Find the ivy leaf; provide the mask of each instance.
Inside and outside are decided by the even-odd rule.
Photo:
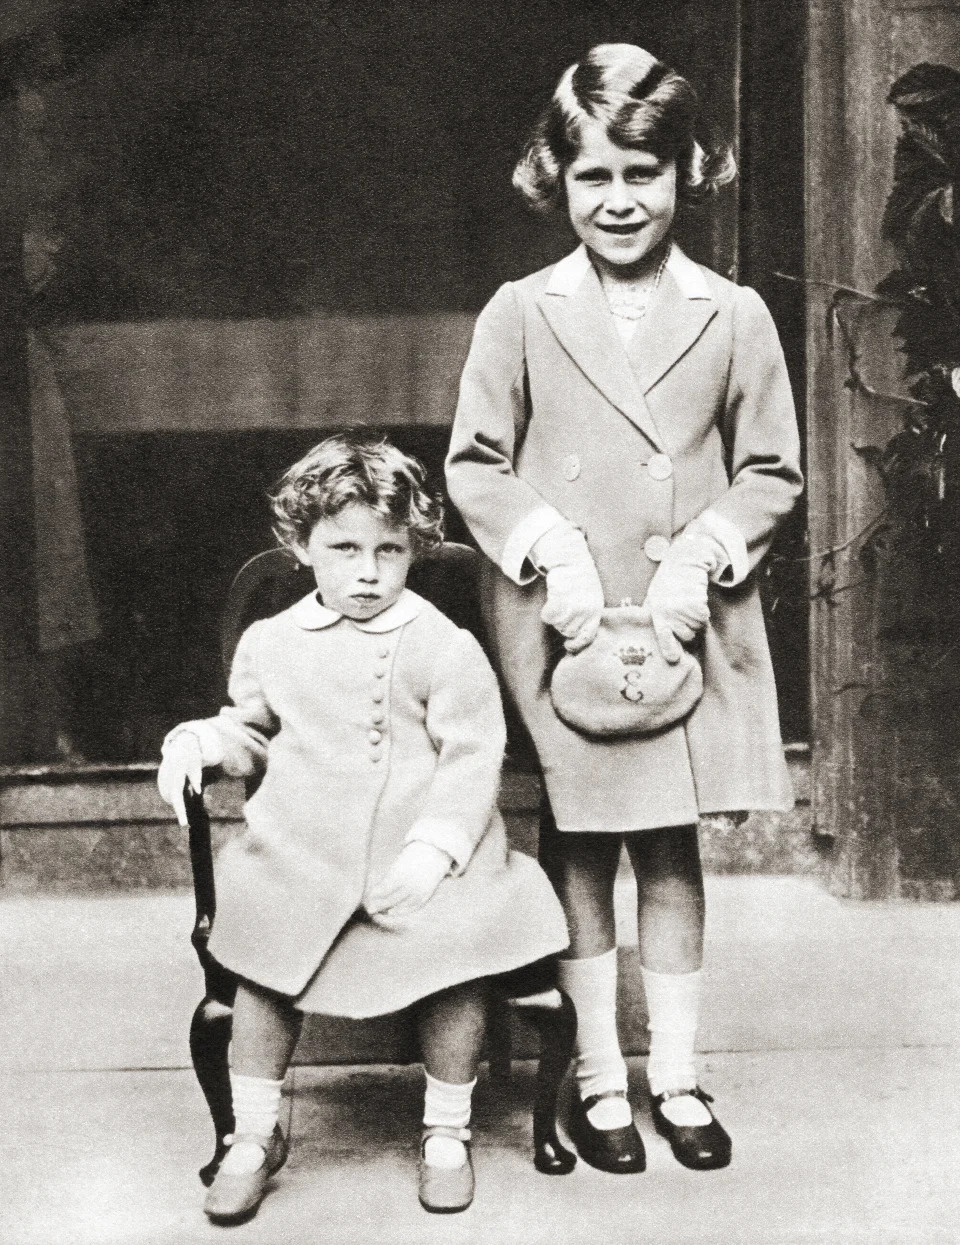
[[[947,223],[952,225],[954,222],[954,188],[952,183],[941,189],[939,193],[940,216]]]
[[[851,447],[854,452],[870,466],[876,469],[878,473],[883,474],[882,468],[885,452],[883,448],[872,444],[862,445],[851,443]]]
[[[895,248],[896,266],[875,287],[880,298],[898,309],[892,333],[896,351],[903,357],[905,390],[915,399],[901,411],[901,428],[883,445],[851,445],[853,451],[882,477],[895,523],[897,556],[908,556],[930,593],[957,592],[958,582],[951,569],[960,563],[960,452],[953,443],[960,440],[960,210],[956,201],[960,179],[960,71],[950,66],[925,63],[914,66],[894,83],[887,99],[897,109],[902,127],[896,144],[892,185],[882,220],[882,234]],[[869,574],[891,553],[892,538],[880,528],[862,542],[858,557]],[[851,337],[845,341],[850,379],[857,383],[858,341]],[[914,616],[928,595],[920,591],[901,604]],[[868,713],[872,706],[868,696],[861,710]]]

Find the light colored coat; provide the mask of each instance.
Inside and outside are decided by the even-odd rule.
[[[561,830],[619,832],[693,823],[704,812],[787,808],[793,803],[780,739],[774,678],[753,570],[801,489],[798,434],[790,386],[775,326],[759,296],[693,263],[674,246],[646,316],[629,345],[624,346],[584,248],[554,266],[501,288],[480,315],[464,371],[447,466],[449,493],[488,558],[485,605],[495,657],[538,751],[552,808]],[[553,712],[547,688],[562,640],[539,621],[546,588],[525,557],[535,541],[561,515],[584,531],[610,606],[629,598],[640,604],[670,540],[696,517],[706,524],[727,551],[727,563],[710,592],[711,621],[699,646],[706,684],[702,700],[684,723],[645,738],[593,740],[566,727]]]
[[[246,806],[247,831],[224,847],[216,863],[217,911],[209,946],[217,961],[247,979],[294,997],[300,1009],[357,1017],[386,1013],[453,984],[508,970],[560,950],[568,943],[564,917],[545,875],[533,859],[507,849],[504,826],[496,805],[505,733],[496,678],[474,638],[408,589],[393,607],[368,622],[354,623],[323,607],[314,593],[275,617],[255,623],[241,636],[228,685],[233,703],[214,718],[184,725],[199,734],[207,762],[216,758],[231,775],[264,778]],[[453,869],[426,906],[403,923],[389,929],[364,915],[363,901],[408,840],[431,842],[451,854]]]

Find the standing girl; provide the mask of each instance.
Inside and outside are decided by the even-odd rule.
[[[779,732],[775,687],[754,570],[801,489],[797,427],[783,356],[771,317],[759,297],[689,260],[671,239],[677,202],[702,200],[734,175],[729,155],[709,155],[694,138],[695,96],[688,82],[638,46],[601,44],[564,73],[514,173],[514,184],[538,211],[565,211],[582,245],[560,263],[499,289],[478,320],[462,383],[447,466],[449,492],[488,558],[485,600],[495,658],[539,754],[554,827],[549,848],[553,881],[567,914],[571,943],[560,976],[578,1011],[578,1084],[570,1130],[583,1158],[608,1172],[642,1171],[645,1153],[626,1098],[627,1074],[617,1039],[614,880],[624,842],[637,879],[639,946],[651,1037],[648,1070],[654,1123],[683,1165],[704,1170],[729,1163],[731,1144],[699,1088],[694,1059],[705,918],[696,821],[705,813],[789,807],[792,801]],[[627,598],[641,603],[667,662],[680,660],[682,644],[693,644],[703,667],[704,695],[685,720],[645,736],[594,737],[566,726],[551,705],[550,680],[559,650],[582,651],[596,637],[602,610]]]
[[[223,848],[216,865],[217,914],[209,944],[211,954],[238,977],[229,1068],[237,1130],[207,1197],[205,1212],[217,1222],[235,1222],[256,1212],[269,1178],[286,1159],[286,1142],[277,1125],[282,1082],[306,1011],[367,1018],[415,1004],[427,1081],[418,1196],[427,1211],[463,1211],[474,1197],[469,1150],[471,1096],[484,1033],[484,978],[536,960],[568,945],[564,917],[546,877],[531,858],[509,850],[496,804],[505,733],[496,678],[474,638],[404,586],[412,559],[442,540],[440,504],[426,492],[421,465],[389,444],[333,436],[287,470],[273,499],[276,537],[313,573],[317,588],[280,615],[255,623],[240,637],[229,681],[232,704],[215,717],[178,726],[164,742],[159,789],[185,824],[184,782],[200,791],[204,767],[221,766],[231,776],[263,779],[245,807],[246,832]]]

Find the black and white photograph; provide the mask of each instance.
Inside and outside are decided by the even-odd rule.
[[[0,0],[0,1151],[0,1242],[13,1245],[957,1245],[960,1213],[960,0]]]

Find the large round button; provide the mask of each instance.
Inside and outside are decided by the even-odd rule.
[[[671,459],[665,454],[657,453],[650,458],[647,464],[647,469],[651,478],[658,481],[664,481],[670,478],[673,472],[673,465]]]
[[[378,651],[378,657],[384,660],[388,658],[390,654],[389,648],[385,647],[381,647]]]
[[[370,758],[371,762],[374,763],[380,762],[382,758],[382,754],[378,751],[371,751]]]
[[[381,740],[383,736],[381,731],[377,729],[371,729],[368,733],[368,739],[373,744],[378,744]]]
[[[373,713],[371,721],[374,726],[379,726],[383,724],[385,720],[385,714],[381,711],[377,711]]]
[[[651,561],[658,562],[662,561],[670,547],[670,541],[665,537],[661,535],[654,535],[647,539],[644,545],[644,551],[646,555]]]
[[[381,679],[385,677],[387,672],[385,668],[376,668],[374,671],[374,675],[377,679]]]
[[[382,689],[379,688],[372,693],[372,698],[373,702],[379,704],[384,700],[384,693]]]

